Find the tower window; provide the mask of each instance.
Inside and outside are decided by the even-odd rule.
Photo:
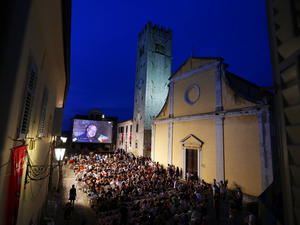
[[[144,53],[144,46],[143,46],[139,48],[139,57],[141,57]]]
[[[155,52],[161,54],[165,55],[163,54],[165,54],[165,47],[163,45],[159,44],[156,43],[155,46]]]
[[[138,132],[138,124],[136,124],[136,132]]]

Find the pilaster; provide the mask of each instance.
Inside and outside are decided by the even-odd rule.
[[[216,180],[218,181],[222,181],[225,179],[224,168],[224,117],[220,117],[222,116],[216,118]]]
[[[269,172],[269,166],[272,165],[272,160],[268,160],[270,159],[270,153],[268,153],[268,147],[270,152],[271,150],[271,146],[267,146],[267,141],[268,143],[267,136],[265,127],[266,121],[266,114],[262,111],[260,111],[257,115],[259,131],[259,146],[260,152],[261,172],[261,181],[262,189],[265,190],[271,182],[272,177],[269,176],[271,175]]]
[[[201,166],[202,152],[202,148],[198,148],[200,149],[197,149],[197,155],[198,161],[197,159],[197,164],[198,178],[202,179],[201,178]]]
[[[267,154],[268,168],[267,166],[268,181],[268,185],[270,185],[273,181],[274,177],[273,176],[273,162],[272,157],[273,159],[272,153],[271,136],[271,132],[270,117],[270,113],[268,109],[265,113],[266,117],[266,122],[264,127],[265,131],[265,146]]]
[[[173,162],[173,124],[171,121],[168,125],[168,164],[172,164]]]
[[[182,176],[184,180],[186,177],[186,147],[183,146],[182,155],[183,153],[182,161],[183,159],[182,164]]]
[[[215,83],[216,99],[216,111],[223,111],[222,96],[222,75],[223,71],[222,67],[223,67],[221,63],[219,63],[215,68],[216,79]]]
[[[154,124],[152,124],[152,129],[151,144],[151,157],[152,161],[155,161],[155,138],[156,132],[155,134],[156,129],[156,125]]]
[[[169,92],[170,90],[169,95],[169,101],[170,109],[170,113],[169,117],[172,118],[174,117],[174,83],[172,80],[170,83],[169,89],[170,87]]]

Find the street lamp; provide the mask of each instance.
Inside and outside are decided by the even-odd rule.
[[[56,148],[55,149],[55,157],[58,162],[59,171],[58,182],[57,191],[59,191],[60,185],[62,174],[61,162],[63,159],[65,154],[65,150],[67,149],[58,147]]]
[[[60,137],[60,140],[64,143],[66,143],[67,139],[67,137],[62,137],[64,136]]]
[[[55,157],[58,162],[60,162],[62,159],[63,161],[63,159],[65,152],[66,149],[64,148],[55,148]]]

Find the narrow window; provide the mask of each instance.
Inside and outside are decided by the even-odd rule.
[[[36,87],[37,77],[37,71],[36,69],[32,64],[29,68],[28,74],[25,87],[24,94],[23,106],[20,123],[19,128],[19,135],[18,135],[20,139],[24,139],[26,136],[28,132],[30,123],[32,107],[33,105],[35,91]]]
[[[161,54],[163,54],[164,56],[165,52],[165,47],[163,45],[156,43],[155,46],[155,52]]]
[[[45,88],[43,94],[42,102],[41,106],[41,110],[39,123],[38,132],[38,137],[43,137],[47,136],[45,131],[46,123],[46,116],[48,100],[48,92],[47,88]]]
[[[139,57],[141,57],[144,53],[144,46],[143,46],[139,48]]]

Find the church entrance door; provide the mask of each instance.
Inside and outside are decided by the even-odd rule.
[[[197,156],[198,151],[195,149],[186,149],[186,172],[192,173],[197,176],[198,176],[198,154]]]

